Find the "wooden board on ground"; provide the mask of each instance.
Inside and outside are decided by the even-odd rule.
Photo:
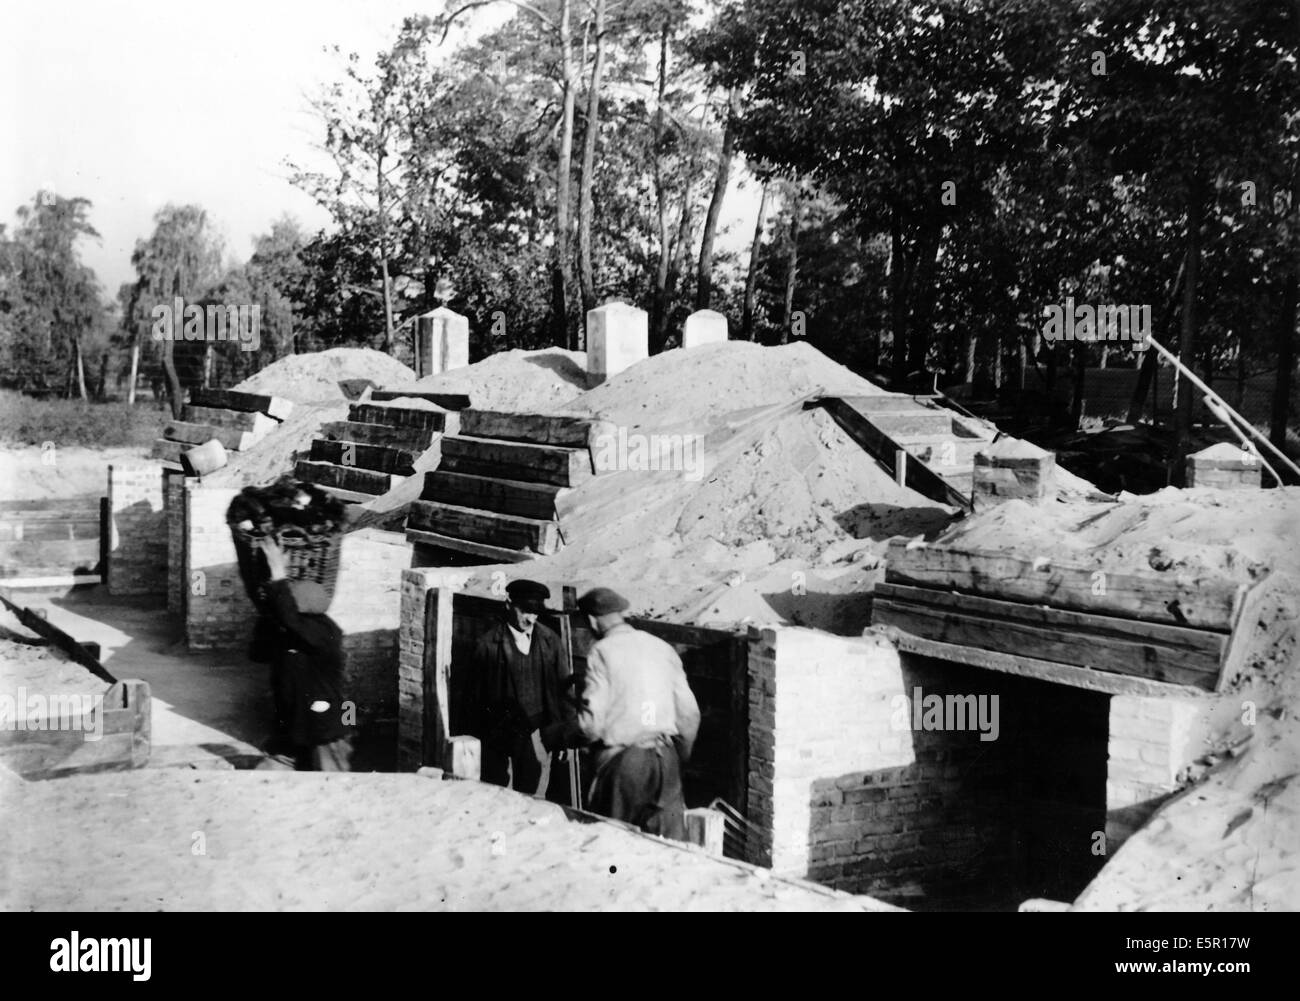
[[[1281,577],[1277,574],[1272,572],[1243,591],[1234,612],[1231,632],[1216,691],[1224,691],[1246,672],[1251,651],[1262,649],[1260,633],[1274,612],[1270,607],[1278,598],[1284,607],[1289,604]]]
[[[422,399],[448,410],[462,410],[470,406],[470,399],[468,395],[459,393],[443,393],[426,391],[417,389],[407,390],[389,387],[385,389],[376,389],[371,392],[369,399],[378,402],[382,402],[405,398],[415,398]]]
[[[291,400],[280,397],[227,390],[207,389],[195,389],[190,391],[188,402],[194,406],[248,412],[258,412],[280,421],[287,419],[295,407]]]
[[[605,425],[594,418],[580,415],[549,415],[514,413],[471,409],[461,412],[460,434],[464,435],[587,449],[593,435],[599,433]]]
[[[263,435],[279,426],[278,421],[259,412],[249,412],[215,408],[198,405],[187,405],[183,412],[183,421],[191,423],[206,424],[211,426],[251,432],[257,435]]]
[[[75,662],[84,667],[97,677],[111,684],[117,681],[90,652],[67,633],[30,609],[20,606],[0,595],[0,602],[14,614],[25,627],[47,639]]]
[[[349,441],[359,443],[404,448],[420,451],[428,449],[440,433],[434,429],[411,427],[394,427],[390,425],[352,421],[335,421],[322,424],[320,431],[321,437],[334,441]]]
[[[394,427],[419,428],[442,432],[446,426],[448,415],[442,411],[407,407],[378,405],[369,403],[360,403],[349,406],[349,417],[352,422],[389,425]]]
[[[888,625],[922,638],[1161,681],[1214,691],[1228,641],[1225,634],[1114,617],[1087,614],[886,583],[874,588],[872,625]]]
[[[541,555],[551,555],[559,549],[558,525],[553,521],[547,521],[460,507],[431,501],[414,501],[408,510],[407,527],[434,532],[445,536],[517,550],[529,549]]]
[[[550,485],[491,478],[444,470],[440,464],[438,469],[425,474],[425,483],[421,499],[529,518],[549,520],[555,517],[557,497],[566,491],[562,488]]]
[[[587,448],[572,448],[550,445],[457,435],[443,438],[440,468],[453,472],[570,487],[578,485],[594,476],[591,456]]]
[[[1228,632],[1243,586],[1230,579],[1157,572],[1107,571],[1063,561],[1037,562],[1012,555],[937,544],[908,547],[907,540],[893,539],[887,550],[886,580],[891,583],[958,591],[997,599],[1035,603],[1084,612]]]
[[[86,713],[82,698],[76,695],[66,695],[55,705],[52,696],[48,715],[38,720],[25,720],[25,728],[0,727],[0,759],[26,779],[45,779],[85,773],[140,768],[148,764],[151,738],[151,698],[148,684],[137,679],[113,683]]]
[[[506,549],[502,547],[479,543],[444,535],[440,533],[408,527],[405,532],[407,540],[415,544],[438,548],[479,557],[493,563],[512,563],[525,562],[536,558],[537,554],[527,551]]]
[[[254,432],[231,428],[180,421],[171,421],[164,428],[164,439],[195,445],[203,444],[214,439],[218,440],[225,448],[236,451],[245,450],[260,440],[260,436]]]
[[[386,446],[314,439],[311,445],[310,459],[385,473],[395,473],[399,475],[410,475],[415,472],[414,463],[420,454],[410,450]]]
[[[897,458],[901,448],[891,437],[876,427],[866,415],[857,409],[860,401],[872,401],[874,397],[854,397],[850,398],[824,398],[817,401],[846,433],[897,479]],[[905,461],[903,482],[905,486],[938,503],[957,507],[968,512],[972,510],[972,499],[960,493],[936,473],[919,461],[909,457]]]

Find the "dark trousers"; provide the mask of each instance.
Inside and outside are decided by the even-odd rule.
[[[590,807],[592,811],[633,825],[648,833],[671,839],[686,841],[686,835],[680,761],[676,750],[670,743],[660,743],[650,748],[629,747],[615,753],[600,766],[593,784]]]
[[[509,785],[515,791],[528,795],[535,795],[540,785],[543,772],[542,764],[536,757],[530,736],[523,736],[505,749],[484,743],[480,749],[480,780],[503,787]],[[545,797],[549,801],[564,805],[570,805],[568,765],[552,754]]]
[[[351,772],[352,745],[349,738],[343,737],[324,744],[297,748],[295,770],[306,771],[337,772]]]

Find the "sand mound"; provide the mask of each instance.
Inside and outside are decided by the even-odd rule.
[[[228,465],[203,479],[205,484],[225,486],[267,485],[283,475],[293,472],[296,456],[300,453],[305,456],[313,439],[318,436],[322,423],[347,420],[349,404],[341,398],[336,402],[298,405],[288,418],[247,451],[228,451]]]
[[[1270,569],[1300,574],[1300,549],[1289,543],[1300,523],[1300,487],[1273,490],[1235,491],[1167,488],[1151,495],[1125,495],[1118,501],[1103,504],[1072,501],[1039,507],[1015,500],[960,522],[939,541],[947,544],[1012,553],[1031,559],[1053,553],[1061,559],[1113,570],[1140,569],[1192,574],[1206,572],[1248,583]]]
[[[570,402],[566,408],[595,414],[628,427],[708,420],[721,414],[795,400],[821,388],[827,396],[877,395],[885,391],[830,359],[806,342],[770,347],[742,341],[732,341],[697,348],[670,350],[637,364]]]
[[[338,385],[339,381],[349,379],[369,379],[380,385],[413,381],[415,374],[410,368],[388,355],[368,348],[336,348],[318,352],[288,356],[269,365],[232,388],[237,391],[280,396],[298,402],[321,402],[347,399]]]
[[[564,409],[564,404],[586,388],[586,355],[554,347],[535,351],[513,350],[500,352],[469,366],[438,375],[427,376],[412,385],[407,383],[384,388],[412,388],[422,392],[464,393],[469,395],[472,407],[479,409],[527,412],[539,412]]]

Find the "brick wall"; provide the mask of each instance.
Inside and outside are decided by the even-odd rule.
[[[1168,796],[1178,788],[1180,773],[1206,751],[1209,741],[1208,713],[1213,701],[1212,697],[1132,696],[1113,696],[1110,704],[1107,791],[1106,843],[1108,853],[1112,853],[1148,819]]]
[[[239,575],[236,552],[226,518],[226,511],[238,491],[232,488],[205,486],[195,479],[185,482],[185,552],[183,585],[185,589],[185,633],[190,649],[246,649],[249,643],[256,612]]]
[[[765,629],[750,632],[750,818],[760,832],[751,842],[751,860],[779,871],[910,906],[1012,905],[1025,897],[1081,889],[1105,860],[1090,853],[1093,837],[1105,823],[1107,697],[1039,681],[900,655],[887,641],[832,636],[805,629]],[[975,719],[961,729],[914,729],[912,702],[919,696],[981,695],[998,708],[998,739],[983,742]]]
[[[157,463],[135,463],[124,465],[109,465],[108,488],[110,527],[108,569],[108,591],[115,596],[166,592],[167,541],[165,523],[162,467]]]
[[[428,591],[443,581],[442,572],[436,569],[403,569],[400,584],[400,622],[398,636],[397,684],[398,688],[398,770],[415,771],[423,762],[424,720],[424,631],[426,598]]]
[[[166,523],[167,545],[167,612],[184,617],[185,609],[185,550],[186,534],[185,511],[185,478],[180,472],[168,471],[164,473],[164,512]]]

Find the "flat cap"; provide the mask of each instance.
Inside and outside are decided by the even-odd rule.
[[[512,604],[526,611],[537,612],[545,610],[545,602],[550,596],[549,588],[545,585],[534,581],[523,579],[517,579],[507,584],[506,589],[507,594]]]
[[[578,599],[577,606],[580,612],[598,617],[604,615],[627,610],[630,606],[625,598],[611,589],[603,587],[597,587],[588,591]]]

